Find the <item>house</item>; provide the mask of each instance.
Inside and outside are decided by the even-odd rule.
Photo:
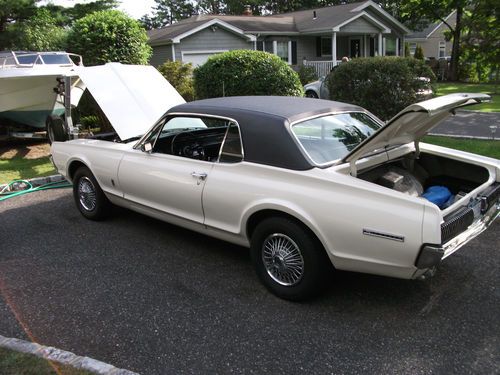
[[[407,35],[406,41],[409,45],[411,55],[414,55],[417,45],[421,46],[423,50],[425,59],[447,59],[451,56],[452,42],[444,35],[450,30],[443,21],[430,24],[422,30]],[[453,27],[456,25],[456,11],[454,11],[446,17],[445,21]]]
[[[343,56],[358,57],[381,55],[402,55],[405,37],[410,31],[373,1],[369,0],[361,2],[313,9],[269,16],[254,16],[247,10],[244,15],[237,16],[227,15],[197,15],[160,29],[150,30],[149,35],[149,43],[154,50],[150,63],[156,67],[168,60],[190,62],[195,66],[203,64],[211,55],[235,49],[247,49],[262,50],[275,54],[295,68],[303,64],[314,66],[320,75],[325,74],[341,61]]]

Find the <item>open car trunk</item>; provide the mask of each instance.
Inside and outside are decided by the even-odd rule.
[[[423,197],[438,205],[441,209],[445,209],[453,204],[475,189],[488,181],[490,172],[484,167],[427,153],[421,152],[417,159],[413,153],[362,172],[357,176],[364,180],[413,196]],[[439,187],[437,197],[425,193],[434,187]]]

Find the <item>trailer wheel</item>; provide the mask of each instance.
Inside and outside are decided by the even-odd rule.
[[[48,115],[46,121],[46,125],[47,139],[51,145],[54,141],[60,142],[65,141],[69,139],[67,129],[65,125],[64,121],[61,116],[55,115]]]

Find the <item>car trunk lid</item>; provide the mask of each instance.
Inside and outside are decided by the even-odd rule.
[[[360,144],[341,160],[342,163],[348,162],[351,166],[351,174],[356,175],[355,162],[362,157],[369,154],[395,146],[414,142],[418,151],[418,141],[429,131],[451,115],[456,108],[462,107],[488,101],[490,100],[490,96],[483,94],[452,94],[436,98],[414,104],[407,107],[396,115],[381,128]]]

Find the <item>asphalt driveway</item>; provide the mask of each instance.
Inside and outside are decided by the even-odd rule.
[[[120,209],[108,221],[97,223],[85,220],[76,210],[69,189],[34,193],[0,203],[0,335],[30,338],[38,342],[88,356],[145,374],[218,373],[273,374],[317,373],[430,374],[491,374],[500,372],[500,219],[489,230],[448,259],[434,278],[428,281],[409,281],[340,272],[332,280],[333,286],[318,300],[300,304],[280,300],[266,291],[254,275],[247,250]]]

